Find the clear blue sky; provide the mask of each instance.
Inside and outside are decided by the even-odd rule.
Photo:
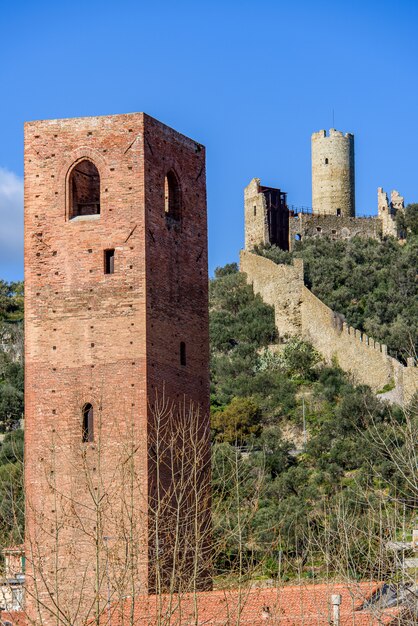
[[[243,189],[252,177],[260,177],[263,183],[288,191],[289,203],[311,205],[310,136],[313,131],[331,127],[334,108],[336,128],[355,133],[357,201],[358,213],[375,213],[377,187],[395,188],[404,194],[407,202],[418,201],[418,3],[414,1],[352,1],[346,2],[258,0],[132,1],[82,1],[16,0],[0,3],[0,117],[2,125],[0,153],[0,278],[9,280],[22,278],[22,220],[23,122],[27,120],[144,111],[207,146],[210,269],[235,260],[243,243]]]

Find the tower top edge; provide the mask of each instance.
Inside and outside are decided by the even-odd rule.
[[[322,130],[312,133],[312,141],[317,140],[325,138],[327,139],[335,137],[339,137],[344,139],[353,140],[354,138],[354,134],[349,132],[345,133],[334,128],[331,128],[327,134],[327,130]]]
[[[73,126],[80,129],[84,128],[93,130],[97,128],[101,129],[110,128],[115,124],[122,125],[136,124],[136,127],[150,125],[157,127],[163,132],[175,136],[185,143],[189,143],[192,147],[198,145],[201,150],[205,149],[204,145],[198,141],[185,135],[172,127],[144,112],[133,112],[108,115],[92,116],[84,116],[68,118],[30,120],[24,122],[25,134],[35,132],[40,129],[57,128],[67,128]]]

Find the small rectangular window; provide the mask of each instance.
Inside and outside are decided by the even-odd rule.
[[[114,272],[114,262],[115,250],[113,249],[109,249],[104,251],[104,270],[105,274],[113,274]]]
[[[257,211],[257,207],[256,206],[252,207],[254,208],[254,216],[256,216]]]
[[[186,346],[185,342],[181,342],[180,345],[180,363],[182,366],[186,366]]]
[[[93,406],[88,402],[83,408],[83,412],[82,435],[82,439],[83,443],[92,442],[94,441],[93,428],[94,424],[93,417]]]

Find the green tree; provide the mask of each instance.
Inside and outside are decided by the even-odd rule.
[[[215,436],[218,441],[242,446],[247,444],[254,437],[261,433],[261,418],[262,416],[260,408],[252,398],[233,398],[230,404],[223,409],[219,410],[215,410],[212,414],[212,427],[215,432]]]
[[[398,211],[396,217],[397,227],[399,231],[405,233],[407,237],[416,237],[418,234],[418,203],[414,203],[406,206],[404,211]]]
[[[8,283],[0,279],[0,320],[12,321],[23,320],[23,282]]]
[[[24,401],[23,393],[8,382],[3,382],[0,386],[0,430],[4,432],[16,428],[19,424],[19,420],[23,417]]]

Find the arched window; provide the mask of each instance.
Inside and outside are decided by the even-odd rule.
[[[165,213],[166,217],[174,220],[179,221],[181,216],[181,192],[179,182],[177,177],[173,170],[172,170],[167,173],[165,180],[164,190],[165,204]]]
[[[69,180],[69,195],[70,201],[69,214],[69,218],[72,219],[83,216],[100,215],[100,178],[99,173],[95,165],[91,161],[84,159],[76,164],[71,172]]]
[[[91,403],[86,403],[83,408],[82,413],[82,441],[85,443],[94,441],[94,424],[93,407]]]
[[[325,165],[328,165],[329,161],[329,159],[327,158],[325,158]]]

